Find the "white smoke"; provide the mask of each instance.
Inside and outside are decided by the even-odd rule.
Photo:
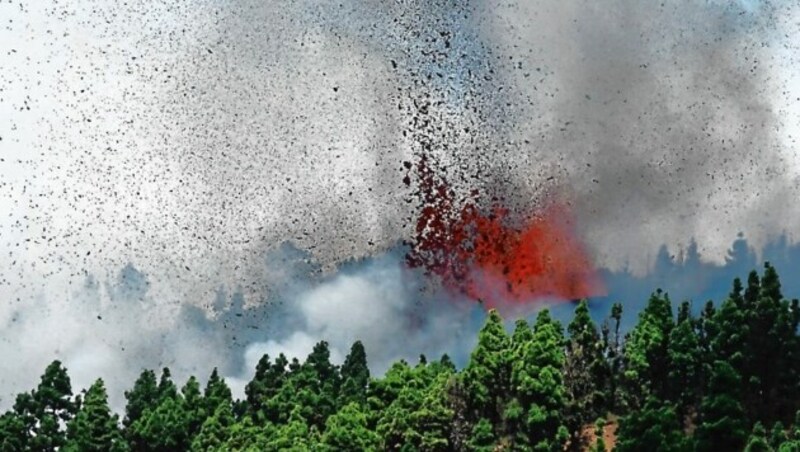
[[[425,293],[421,274],[408,270],[396,254],[387,254],[360,262],[354,269],[345,270],[328,280],[308,288],[290,302],[297,321],[277,338],[250,344],[245,351],[245,373],[228,380],[234,388],[241,388],[252,375],[259,359],[266,353],[274,360],[281,352],[290,359],[295,358],[302,362],[318,341],[328,341],[332,363],[341,364],[355,341],[363,341],[371,373],[381,375],[395,362],[402,359],[414,364],[422,353],[435,360],[445,353],[458,362],[464,362],[477,339],[476,333],[483,319],[483,310],[465,300],[449,300],[447,293]]]
[[[277,279],[272,285],[281,288],[270,302],[282,304],[247,308],[243,306],[216,306],[220,311],[213,315],[202,310],[160,302],[149,295],[147,277],[128,265],[117,279],[101,286],[91,279],[71,296],[62,300],[43,299],[38,302],[0,310],[0,353],[10,365],[0,372],[0,410],[11,406],[15,394],[33,388],[46,365],[55,359],[61,360],[69,371],[75,392],[88,387],[98,377],[104,378],[110,393],[110,403],[118,412],[125,406],[123,395],[143,369],[169,367],[176,382],[180,385],[192,374],[204,381],[214,367],[219,367],[237,396],[241,397],[259,359],[266,353],[274,360],[280,353],[303,362],[317,342],[328,341],[333,364],[341,364],[355,341],[363,341],[372,373],[379,376],[396,360],[416,361],[422,353],[434,359],[446,353],[457,361],[465,361],[476,339],[476,332],[482,321],[482,310],[469,302],[448,299],[448,294],[423,292],[424,281],[420,273],[406,269],[399,253],[391,253],[350,264],[339,273],[320,280],[296,272],[304,267],[303,254],[284,246],[283,252],[270,255],[272,266],[282,268],[283,285]]]
[[[217,337],[218,333],[180,324],[177,307],[151,299],[144,290],[138,294],[119,294],[120,285],[116,282],[101,286],[89,279],[85,287],[74,290],[70,296],[59,298],[51,294],[44,295],[37,302],[5,305],[0,310],[0,353],[7,364],[0,372],[0,409],[7,409],[13,404],[15,394],[35,388],[46,365],[57,359],[63,362],[70,374],[74,392],[87,388],[98,378],[103,378],[108,385],[110,404],[119,411],[124,405],[123,392],[131,387],[138,374],[146,368],[169,367],[180,381],[193,374],[203,379],[209,375],[213,366],[224,363],[226,351]]]
[[[295,307],[302,319],[300,329],[283,339],[253,344],[247,349],[253,359],[263,351],[275,357],[279,352],[302,360],[310,351],[315,342],[323,339],[329,343],[334,361],[342,362],[354,341],[363,341],[373,371],[381,373],[398,359],[415,360],[422,351],[438,358],[442,353],[459,354],[470,349],[474,338],[470,329],[464,330],[470,323],[473,312],[469,303],[449,302],[445,300],[432,300],[422,294],[417,273],[407,271],[401,262],[389,256],[373,260],[355,272],[340,274],[300,295]],[[260,353],[252,354],[255,349]]]

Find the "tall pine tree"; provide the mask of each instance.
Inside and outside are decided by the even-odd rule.
[[[118,423],[118,417],[109,410],[107,395],[103,380],[99,378],[87,391],[83,399],[83,403],[76,415],[67,426],[67,441],[64,451],[87,452],[99,452],[122,451],[127,450],[127,445],[122,436]]]

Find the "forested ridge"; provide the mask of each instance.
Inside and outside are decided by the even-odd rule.
[[[127,402],[121,417],[111,411],[102,378],[80,394],[73,394],[67,369],[57,360],[48,366],[35,389],[18,395],[11,409],[0,416],[0,448],[4,451],[175,451],[260,450],[333,451],[389,450],[412,451],[580,450],[657,451],[800,451],[800,305],[784,298],[776,269],[766,263],[762,274],[752,271],[744,284],[736,278],[727,299],[706,302],[696,316],[688,300],[674,307],[666,292],[654,291],[630,332],[621,335],[622,304],[614,304],[606,319],[598,326],[590,316],[587,301],[580,302],[566,327],[542,309],[532,325],[518,319],[510,333],[498,313],[490,310],[467,365],[460,371],[446,355],[432,361],[421,355],[417,363],[397,362],[380,378],[371,377],[363,344],[355,342],[342,366],[332,365],[327,343],[319,342],[304,362],[263,355],[241,401],[235,399],[216,369],[203,387],[194,376],[180,386],[172,380],[169,369],[143,371],[124,396]],[[607,422],[616,426],[615,439],[607,444],[602,433]]]

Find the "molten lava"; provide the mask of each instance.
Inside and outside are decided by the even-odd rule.
[[[482,211],[477,207],[479,194],[473,191],[471,199],[457,203],[445,180],[438,178],[423,155],[416,167],[419,183],[419,191],[423,204],[416,226],[412,248],[406,259],[410,266],[424,268],[428,273],[438,275],[448,288],[484,302],[491,307],[507,302],[525,303],[544,299],[571,300],[602,294],[605,290],[584,246],[575,234],[571,216],[565,206],[553,203],[535,212],[520,224],[511,224],[507,209],[495,202],[489,211]]]

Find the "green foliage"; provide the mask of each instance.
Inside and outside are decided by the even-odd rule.
[[[495,450],[496,439],[493,431],[493,427],[491,423],[488,419],[482,418],[475,424],[468,442],[469,449],[478,452],[490,452]]]
[[[118,417],[112,414],[108,405],[106,390],[102,379],[98,379],[86,392],[82,405],[75,417],[71,420],[67,427],[67,442],[64,450],[69,451],[92,452],[121,451],[127,450],[127,444],[123,439],[118,423]]]
[[[350,402],[366,403],[366,392],[370,377],[370,373],[367,364],[366,352],[363,345],[360,341],[356,341],[353,345],[341,368],[341,381],[343,382],[340,395],[339,405],[344,405]]]
[[[254,377],[247,385],[245,389],[246,399],[248,409],[251,415],[263,422],[269,418],[266,408],[267,403],[279,392],[287,377],[287,369],[288,361],[284,355],[280,354],[273,365],[270,361],[269,355],[265,355],[259,360]],[[272,422],[276,421],[275,416],[272,416]]]
[[[287,423],[279,427],[276,432],[269,440],[267,444],[267,450],[297,451],[298,452],[311,450],[313,446],[318,445],[319,439],[314,428],[309,428],[309,422],[300,415],[300,410],[296,409],[291,412]]]
[[[11,452],[24,450],[27,443],[27,429],[22,417],[13,411],[9,411],[0,416],[0,452]]]
[[[527,343],[523,348],[521,357],[513,363],[511,379],[515,395],[525,413],[519,431],[523,432],[527,445],[533,445],[537,448],[555,448],[557,434],[562,425],[562,411],[566,401],[566,390],[563,383],[562,369],[564,365],[564,339],[561,325],[551,318],[548,310],[541,310],[537,317],[532,340]]]
[[[187,450],[190,444],[189,429],[189,418],[186,414],[181,400],[176,397],[167,396],[161,399],[155,407],[147,408],[139,419],[128,428],[128,436],[132,449],[136,451],[142,451],[165,452],[179,450]]]
[[[206,419],[208,415],[206,404],[200,391],[200,385],[195,377],[191,376],[181,390],[182,397],[183,410],[185,414],[187,423],[187,433],[191,438],[198,433],[203,423]]]
[[[527,319],[518,319],[515,323],[515,327],[511,338],[512,356],[512,360],[516,359],[522,355],[522,351],[526,344],[533,340],[533,331],[526,320]]]
[[[691,316],[689,302],[683,302],[680,307],[677,324],[670,333],[669,337],[668,360],[670,364],[668,375],[669,388],[667,394],[670,400],[675,404],[676,412],[682,424],[693,408],[698,402],[701,394],[703,373],[703,356],[699,336],[695,329],[695,323]]]
[[[132,389],[124,393],[127,400],[126,412],[123,424],[126,428],[131,426],[135,422],[140,419],[146,409],[154,406],[159,398],[159,393],[155,373],[151,370],[144,370],[136,380]]]
[[[607,448],[605,443],[604,436],[605,419],[599,417],[595,423],[595,432],[594,430],[595,438],[595,443],[591,449],[592,452],[607,452]]]
[[[422,450],[449,450],[449,437],[454,411],[448,406],[447,387],[451,383],[452,373],[451,367],[437,363],[433,363],[428,365],[419,365],[413,369],[406,366],[393,367],[395,378],[404,380],[403,387],[380,416],[376,425],[383,450],[398,450],[411,448]]]
[[[604,344],[596,327],[589,314],[588,302],[584,300],[578,304],[572,321],[568,326],[569,339],[566,348],[566,359],[564,367],[564,377],[567,400],[565,410],[565,422],[572,434],[572,442],[579,441],[580,434],[584,425],[592,420],[596,419],[603,414],[608,405],[606,401],[609,369],[604,353]]]
[[[373,451],[378,449],[379,439],[377,434],[368,428],[367,416],[361,405],[355,402],[351,402],[343,407],[338,412],[327,419],[325,432],[322,436],[321,442],[325,450],[338,451],[346,450]]]
[[[157,388],[158,397],[162,400],[165,398],[176,398],[178,393],[177,387],[171,378],[171,373],[169,368],[163,368],[161,376]]]
[[[66,370],[59,361],[53,361],[46,369],[37,388],[29,393],[19,395],[14,403],[15,419],[9,419],[8,424],[13,430],[22,423],[22,437],[17,437],[12,441],[23,443],[26,449],[41,451],[54,451],[64,446],[66,439],[65,431],[62,426],[70,421],[77,410],[78,404],[72,400],[71,382]]]
[[[47,367],[36,389],[18,395],[12,409],[0,415],[0,451],[260,451],[267,450],[310,451],[371,450],[418,451],[564,450],[621,451],[800,451],[800,343],[798,336],[800,301],[784,299],[777,271],[767,263],[762,276],[752,271],[745,288],[737,278],[729,295],[718,307],[708,301],[696,318],[689,302],[681,303],[673,320],[670,298],[660,290],[653,293],[630,333],[621,340],[622,305],[616,302],[599,332],[591,317],[587,300],[579,303],[567,328],[568,337],[546,309],[540,311],[532,328],[525,319],[516,319],[511,336],[498,312],[490,310],[466,367],[460,372],[447,355],[434,362],[422,355],[414,367],[402,360],[393,364],[383,376],[371,378],[364,344],[355,341],[341,368],[331,363],[328,343],[319,341],[304,362],[279,355],[273,362],[267,354],[259,360],[253,379],[245,386],[245,400],[237,400],[216,368],[204,388],[191,376],[179,390],[166,367],[158,379],[152,370],[144,370],[124,395],[127,401],[122,425],[110,409],[103,381],[98,380],[79,396],[74,396],[66,369],[57,360]],[[620,416],[616,444],[605,444],[603,429],[608,415]],[[584,432],[594,429],[597,440],[593,445],[581,444]]]
[[[330,363],[330,352],[327,342],[322,341],[315,345],[311,353],[299,370],[291,376],[291,380],[297,383],[296,403],[301,409],[302,416],[313,426],[320,430],[324,429],[325,419],[336,411],[336,404],[340,381],[338,369]]]
[[[606,365],[609,373],[604,398],[606,402],[606,411],[613,412],[623,407],[621,389],[621,378],[623,361],[622,344],[620,338],[620,328],[622,313],[622,306],[619,302],[612,305],[610,316],[602,325],[602,337],[604,353],[606,357]],[[612,321],[613,323],[613,335],[612,332]]]
[[[677,415],[673,407],[650,396],[641,409],[620,419],[617,435],[617,446],[615,450],[619,452],[635,452],[642,451],[665,452],[691,451],[691,443],[684,435]],[[724,450],[737,450],[735,449],[720,449]]]
[[[770,432],[769,441],[769,445],[772,449],[777,450],[780,446],[782,444],[788,441],[789,439],[783,424],[779,421],[773,425],[773,427]]]
[[[230,431],[229,438],[222,449],[227,450],[257,452],[268,450],[269,440],[277,435],[277,429],[273,424],[269,423],[262,425],[255,425],[252,421],[250,417],[245,417],[241,421],[231,426]]]
[[[218,409],[221,405],[226,405],[230,409],[232,402],[232,398],[231,391],[223,379],[219,376],[217,368],[214,368],[210,376],[204,391],[204,404],[207,413],[216,413]]]
[[[235,421],[233,415],[230,403],[219,403],[213,415],[209,417],[204,421],[200,430],[191,443],[191,450],[195,452],[201,452],[223,450],[231,434],[230,430]]]
[[[741,378],[731,365],[724,361],[716,361],[712,370],[708,393],[700,405],[700,417],[702,424],[698,426],[695,434],[698,451],[729,450],[741,450],[747,437],[747,426],[742,405],[738,400],[737,396],[741,389]]]
[[[652,294],[645,309],[640,313],[639,321],[630,334],[629,339],[625,342],[624,359],[624,380],[627,396],[625,401],[630,409],[636,409],[641,406],[643,401],[652,396],[662,400],[666,400],[668,395],[669,351],[669,338],[673,325],[671,305],[668,295],[659,290]]]
[[[484,325],[478,334],[478,344],[472,353],[468,364],[462,374],[462,379],[468,398],[468,403],[473,419],[486,419],[493,425],[500,425],[503,409],[509,395],[510,353],[511,341],[505,329],[500,315],[494,310],[490,310]]]
[[[766,432],[763,426],[760,422],[757,422],[753,428],[753,430],[747,441],[744,451],[747,452],[771,452],[772,450],[766,438]]]

